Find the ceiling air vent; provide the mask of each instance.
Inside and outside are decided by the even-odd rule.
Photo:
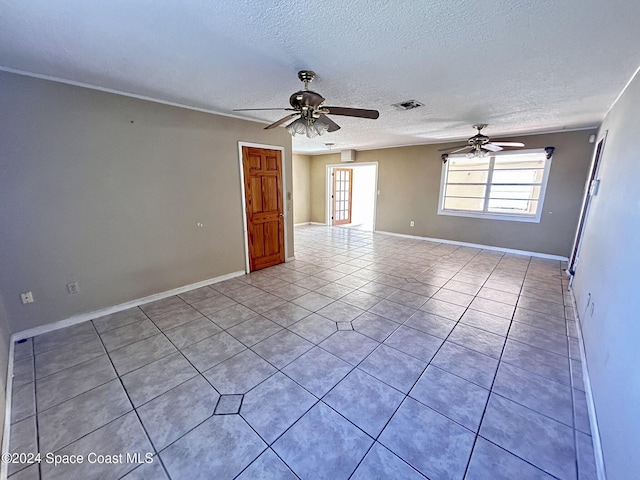
[[[409,110],[424,106],[424,104],[419,102],[415,100],[406,100],[408,101],[401,102],[394,104],[392,104],[392,106],[399,110]]]

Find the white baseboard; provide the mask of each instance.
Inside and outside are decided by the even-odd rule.
[[[312,223],[310,222],[301,222],[303,223],[298,223],[294,224],[294,227],[310,225]]]
[[[287,263],[295,260],[295,256],[291,256],[291,257],[286,258],[285,262]]]
[[[60,329],[100,317],[136,307],[150,302],[155,301],[226,280],[244,275],[245,271],[238,271],[232,273],[220,276],[160,293],[137,299],[110,307],[76,315],[59,321],[25,330],[14,333],[11,337],[12,344],[16,341],[28,338]]]
[[[493,246],[464,242],[429,237],[417,236],[385,231],[375,230],[374,233],[413,239],[461,246],[501,252],[535,257],[561,261],[568,261],[568,257],[542,253]]]
[[[6,389],[5,396],[5,404],[4,427],[2,438],[2,452],[3,456],[9,452],[9,445],[11,421],[12,391],[14,359],[14,342],[10,340],[8,364],[7,369]],[[8,463],[4,462],[0,462],[0,479],[6,480],[8,476]]]
[[[604,458],[602,448],[594,401],[593,393],[588,372],[586,353],[584,346],[581,322],[575,297],[571,288],[569,291],[572,302],[576,324],[578,332],[578,337],[582,367],[583,379],[586,399],[590,423],[597,476],[598,480],[606,480],[606,474],[604,462]]]
[[[310,225],[327,226],[327,224],[326,223],[316,222],[309,222]]]

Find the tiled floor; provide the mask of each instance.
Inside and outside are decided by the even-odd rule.
[[[381,235],[350,229],[318,227],[297,227],[295,261],[34,338],[16,345],[10,451],[85,455],[83,464],[10,465],[11,480],[52,479],[306,479],[596,479],[575,325],[559,262]],[[89,454],[152,454],[153,463],[90,463]]]

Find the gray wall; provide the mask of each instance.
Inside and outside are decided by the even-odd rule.
[[[585,181],[594,145],[589,143],[587,138],[596,131],[579,131],[564,133],[515,137],[500,140],[523,141],[528,149],[556,146],[551,168],[542,217],[540,223],[530,223],[437,215],[442,166],[440,149],[450,144],[412,146],[357,152],[357,162],[379,162],[376,230],[488,245],[564,256],[568,256],[576,229]],[[311,177],[311,221],[325,223],[325,199],[326,165],[340,163],[340,154],[312,156]],[[415,220],[415,227],[408,226],[411,220]]]
[[[310,202],[311,198],[310,181],[311,180],[310,171],[311,158],[307,155],[294,154],[292,159],[293,177],[293,202],[294,224],[306,223],[310,222],[311,217]]]
[[[7,370],[9,358],[10,338],[10,333],[7,315],[2,302],[2,298],[0,298],[0,438],[1,440],[4,432],[4,422],[5,418],[4,414],[6,406],[6,396]],[[2,447],[0,439],[0,450]]]
[[[638,133],[640,129],[640,78],[636,77],[605,119],[599,133],[600,137],[608,130],[598,177],[601,181],[598,195],[593,198],[573,287],[583,331],[587,362],[601,437],[607,476],[611,480],[637,479],[640,471],[640,311],[640,302],[638,272],[640,268],[640,198],[638,182],[640,178],[640,154],[638,150]],[[588,307],[590,293],[593,312]]]
[[[183,109],[57,83],[0,72],[0,266],[0,292],[13,332],[57,321],[79,313],[91,311],[244,269],[244,260],[238,140],[285,147],[286,190],[292,192],[291,137],[284,129],[264,130],[262,124]],[[289,256],[293,255],[293,215],[287,211]],[[21,306],[18,294],[33,290],[36,303]],[[78,280],[81,293],[67,295],[66,283]],[[204,228],[196,228],[196,222],[204,222]]]

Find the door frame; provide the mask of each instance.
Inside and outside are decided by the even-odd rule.
[[[242,148],[246,147],[261,148],[271,150],[277,150],[281,152],[282,189],[282,195],[284,219],[284,244],[285,262],[289,262],[288,234],[289,204],[287,200],[286,166],[285,147],[274,145],[269,145],[242,141],[238,141],[238,154],[240,181],[240,186],[242,213],[242,222],[244,242],[245,273],[250,273],[250,267],[246,205],[246,197],[244,177],[243,158]]]
[[[352,168],[355,170],[361,166],[375,166],[374,196],[373,217],[373,222],[372,231],[375,233],[377,217],[377,198],[379,193],[378,190],[378,176],[379,166],[377,161],[372,162],[344,163],[326,165],[325,188],[325,220],[324,224],[328,226],[333,226],[331,221],[332,211],[332,206],[331,197],[333,189],[333,183],[331,178],[331,174],[334,168]]]
[[[595,145],[585,185],[585,191],[579,217],[573,244],[570,253],[566,271],[570,274],[569,285],[571,287],[574,281],[585,231],[594,195],[591,194],[592,182],[599,181],[599,174],[603,161],[604,150],[606,146],[608,131],[607,129],[600,137],[596,137]],[[598,150],[598,145],[602,144],[599,151]]]

